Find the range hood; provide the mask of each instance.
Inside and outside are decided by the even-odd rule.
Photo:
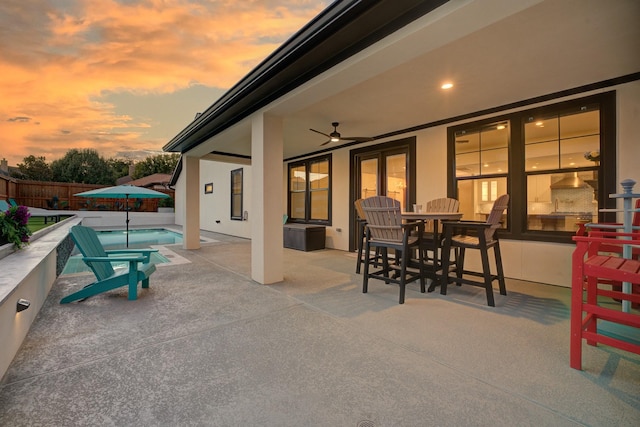
[[[566,176],[559,181],[555,183],[551,184],[550,189],[573,189],[586,188],[588,185],[580,178],[578,176],[577,172]]]

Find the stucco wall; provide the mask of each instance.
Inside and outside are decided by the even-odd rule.
[[[241,237],[250,238],[251,205],[251,167],[247,165],[201,160],[199,168],[200,216],[200,229]],[[230,171],[243,168],[243,209],[248,215],[247,220],[239,221],[230,219],[231,206],[230,197]],[[180,175],[175,186],[175,224],[184,225],[183,206],[184,208],[185,180],[184,175]],[[213,192],[209,194],[204,194],[204,186],[209,183],[213,184]]]

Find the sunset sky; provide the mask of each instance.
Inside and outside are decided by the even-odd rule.
[[[0,5],[0,158],[6,158],[13,167],[28,155],[45,156],[48,163],[62,156],[71,148],[95,148],[103,157],[140,158],[161,152],[161,147],[256,65],[333,1],[331,0],[1,0]]]

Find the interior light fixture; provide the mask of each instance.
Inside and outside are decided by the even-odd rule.
[[[505,129],[507,127],[503,124],[499,124],[501,125],[497,125],[496,129],[501,130]]]
[[[451,89],[453,87],[453,83],[449,82],[448,82],[441,84],[441,88],[447,90],[447,89]]]
[[[29,308],[30,306],[30,301],[29,301],[25,299],[19,299],[17,302],[17,312],[20,312],[25,310]]]
[[[330,140],[332,142],[338,142],[341,140],[337,137],[331,137]]]
[[[538,121],[534,124],[539,127],[544,127],[544,122],[542,121]]]

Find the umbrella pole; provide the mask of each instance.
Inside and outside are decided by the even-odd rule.
[[[128,249],[129,241],[129,233],[128,235],[129,227],[129,220],[128,201],[128,194],[126,194],[125,197],[125,201],[126,221],[126,246]]]

